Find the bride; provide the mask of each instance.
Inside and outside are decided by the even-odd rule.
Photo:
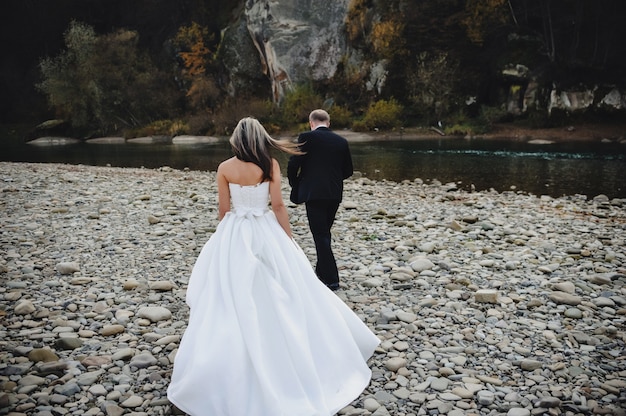
[[[196,260],[187,288],[186,301],[190,309],[189,321],[177,353],[167,394],[170,401],[182,411],[195,416],[331,416],[357,398],[369,383],[371,375],[367,362],[380,341],[342,301],[318,279],[305,254],[292,237],[287,210],[282,198],[280,165],[270,154],[270,147],[298,155],[297,144],[273,139],[255,118],[243,118],[237,125],[229,141],[235,156],[219,164],[217,175],[220,223]]]

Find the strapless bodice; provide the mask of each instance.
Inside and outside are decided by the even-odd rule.
[[[253,186],[246,186],[230,183],[229,186],[232,204],[232,212],[238,216],[245,216],[249,214],[256,215],[262,215],[269,210],[268,206],[269,200],[269,182],[266,181]]]

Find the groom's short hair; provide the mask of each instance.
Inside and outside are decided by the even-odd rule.
[[[330,122],[330,117],[328,113],[325,110],[321,109],[316,109],[311,112],[309,116],[309,121],[328,122]]]

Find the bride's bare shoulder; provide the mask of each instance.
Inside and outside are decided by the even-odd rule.
[[[220,162],[220,164],[218,166],[218,171],[231,168],[237,161],[238,160],[234,157],[233,157]]]
[[[235,163],[238,159],[234,156],[221,162],[220,165],[227,165]]]

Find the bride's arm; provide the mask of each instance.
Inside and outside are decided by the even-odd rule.
[[[270,182],[270,201],[272,209],[279,223],[289,237],[292,238],[292,236],[287,209],[282,198],[281,183],[281,175],[279,163],[273,158],[272,175],[272,179]]]
[[[218,200],[218,218],[221,222],[226,213],[230,211],[230,192],[227,180],[223,172],[224,168],[222,164],[219,164],[217,171]]]

